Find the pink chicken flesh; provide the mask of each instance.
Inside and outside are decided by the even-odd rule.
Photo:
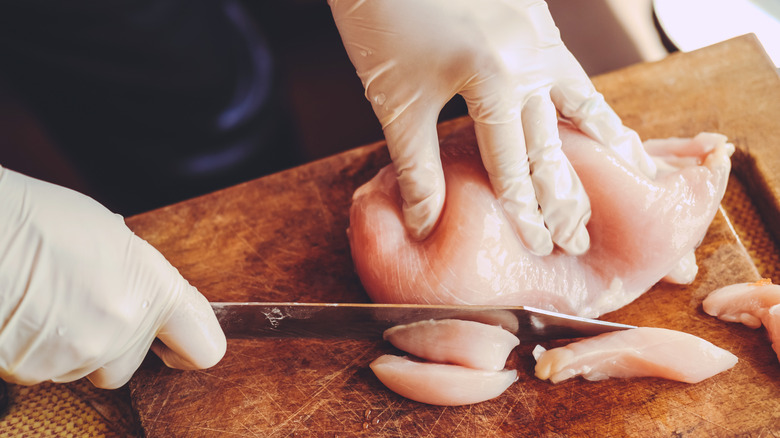
[[[648,152],[658,154],[659,176],[652,180],[627,165],[611,151],[562,122],[559,127],[563,150],[573,165],[590,198],[592,214],[588,227],[591,238],[591,249],[582,256],[570,256],[558,250],[546,257],[535,256],[525,249],[515,234],[493,192],[479,156],[472,128],[463,129],[443,142],[441,152],[447,187],[445,207],[436,229],[424,241],[413,241],[402,224],[401,199],[392,164],[381,170],[377,176],[355,192],[351,209],[349,235],[355,268],[372,301],[390,303],[425,303],[526,305],[575,315],[595,317],[628,304],[664,277],[685,278],[677,272],[681,266],[690,266],[693,251],[704,235],[716,212],[726,186],[730,169],[730,147],[719,134],[701,134],[693,139],[656,140],[648,144]]]
[[[751,328],[758,328],[763,324],[766,329],[775,352],[780,360],[780,285],[773,284],[768,279],[753,283],[743,283],[730,285],[713,291],[703,302],[703,308],[705,312],[722,320],[730,322],[740,322]]]
[[[516,337],[500,327],[471,321],[451,319],[425,321],[394,327],[385,332],[384,337],[398,348],[426,360],[425,362],[392,355],[383,355],[369,365],[381,382],[391,390],[407,398],[424,403],[447,406],[465,405],[485,401],[496,397],[502,393],[516,380],[517,371],[503,369],[509,354],[520,342]]]
[[[406,398],[428,404],[444,406],[457,406],[477,403],[498,397],[517,379],[517,373],[514,369],[497,371],[472,369],[457,365],[419,362],[393,355],[383,355],[372,362],[370,366],[381,382],[392,391]]]
[[[473,369],[502,370],[510,351],[519,345],[519,339],[509,332],[499,327],[472,321],[451,319],[449,320],[430,320],[394,327],[385,331],[384,338],[399,349],[434,362],[459,364]]]
[[[537,362],[534,372],[538,378],[556,383],[578,375],[590,380],[600,380],[612,377],[658,377],[690,383],[696,383],[735,366],[738,358],[729,352],[693,335],[666,329],[645,327],[628,330],[608,333],[570,344],[566,346],[546,351],[538,345],[534,352]]]

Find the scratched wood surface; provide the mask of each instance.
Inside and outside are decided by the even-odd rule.
[[[554,385],[533,378],[532,345],[519,346],[508,363],[519,370],[519,381],[496,400],[464,407],[435,407],[406,400],[384,389],[366,365],[378,355],[394,350],[383,342],[300,340],[229,340],[226,358],[210,370],[187,372],[168,369],[150,356],[131,382],[131,398],[140,421],[148,437],[265,436],[530,436],[780,436],[780,367],[765,332],[715,320],[701,312],[701,299],[718,286],[757,279],[758,273],[722,213],[717,215],[697,253],[701,271],[693,284],[686,286],[658,285],[635,302],[603,318],[620,322],[682,330],[702,337],[735,353],[741,361],[731,370],[695,385],[650,378],[589,382],[575,379]],[[389,161],[382,144],[363,147],[291,170],[128,219],[129,226],[163,252],[180,271],[212,301],[367,301],[352,267],[345,230],[351,193]],[[629,126],[635,127],[643,138],[691,136],[701,131],[723,132],[736,144],[735,171],[745,182],[769,218],[777,216],[777,141],[780,136],[780,80],[753,37],[744,37],[692,53],[675,55],[658,63],[637,66],[596,78],[596,84]],[[439,127],[442,137],[468,121],[456,119]]]

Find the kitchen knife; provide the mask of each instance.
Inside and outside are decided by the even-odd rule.
[[[322,303],[273,303],[251,302],[239,303],[213,302],[212,307],[225,333],[228,338],[276,338],[283,337],[314,338],[380,339],[385,330],[394,326],[425,320],[452,319],[469,320],[502,326],[514,334],[522,341],[537,341],[553,339],[565,339],[592,336],[607,332],[635,328],[633,326],[567,315],[525,306],[422,305],[398,304]]]

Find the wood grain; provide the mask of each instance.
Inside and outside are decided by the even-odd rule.
[[[780,434],[780,364],[772,351],[765,332],[719,321],[704,314],[699,303],[716,286],[758,279],[758,273],[723,214],[717,215],[697,253],[701,272],[690,286],[659,285],[629,305],[604,317],[609,320],[681,330],[700,336],[736,354],[741,360],[733,369],[695,385],[650,378],[588,382],[577,379],[554,385],[534,379],[530,344],[517,347],[509,362],[519,370],[519,381],[496,400],[464,407],[434,407],[406,400],[386,390],[366,367],[372,359],[393,348],[382,342],[303,340],[229,340],[226,358],[209,370],[186,372],[169,369],[150,356],[131,382],[131,396],[140,421],[148,437],[198,436],[486,436],[775,436]],[[351,193],[389,161],[382,143],[370,145],[228,189],[127,219],[132,229],[156,247],[212,301],[292,300],[301,301],[368,301],[352,266],[346,234]],[[743,37],[692,53],[674,55],[661,62],[637,66],[595,78],[595,82],[619,114],[645,138],[694,135],[701,131],[723,132],[738,146],[734,170],[743,178],[768,219],[778,217],[777,145],[780,91],[778,76],[753,37]],[[442,137],[468,121],[460,119],[439,126]]]

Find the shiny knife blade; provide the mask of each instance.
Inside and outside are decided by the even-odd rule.
[[[537,341],[555,339],[566,339],[598,335],[607,332],[636,328],[633,326],[567,315],[525,306],[420,305],[396,304],[330,303],[308,303],[286,302],[271,303],[253,302],[237,303],[213,302],[212,307],[225,333],[228,338],[282,338],[286,337],[313,338],[381,339],[384,331],[394,326],[425,320],[460,319],[499,325],[513,333],[522,341]]]

